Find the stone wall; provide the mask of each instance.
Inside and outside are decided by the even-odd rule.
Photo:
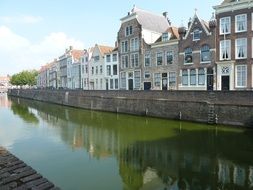
[[[253,127],[253,93],[250,91],[235,92],[231,91],[224,92],[220,91],[215,92],[201,91],[78,91],[56,90],[18,90],[14,89],[8,91],[9,95],[14,96],[63,105],[93,110],[114,112],[156,117],[172,119],[180,119],[190,121],[202,122],[206,123],[210,122],[210,114],[214,116],[213,123]]]

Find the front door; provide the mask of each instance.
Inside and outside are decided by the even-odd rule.
[[[128,82],[128,88],[129,90],[133,90],[133,79],[129,79]]]
[[[167,90],[168,88],[168,82],[167,73],[162,73],[162,90]]]
[[[144,82],[144,90],[150,90],[151,88],[151,82]]]
[[[222,80],[221,78],[222,82],[222,91],[226,91],[230,89],[230,77],[228,76],[222,76]]]
[[[213,73],[213,69],[212,68],[208,68],[207,71],[207,90],[209,91],[213,91],[213,78],[214,80]]]

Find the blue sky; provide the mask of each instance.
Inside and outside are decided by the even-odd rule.
[[[196,7],[199,17],[207,21],[211,18],[213,10],[212,6],[219,4],[223,0],[193,0],[189,1],[177,0],[138,0],[118,1],[106,0],[108,1],[96,0],[90,1],[78,0],[0,0],[0,56],[1,60],[0,65],[0,76],[15,73],[25,69],[39,69],[40,66],[49,62],[63,53],[65,48],[71,45],[77,48],[87,48],[92,46],[97,43],[98,44],[113,46],[120,26],[120,18],[124,17],[132,8],[134,4],[139,8],[148,10],[161,15],[163,11],[167,11],[170,19],[174,26],[180,26],[182,21],[186,24],[190,17],[194,16],[194,10]]]

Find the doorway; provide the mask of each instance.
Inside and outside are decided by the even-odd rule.
[[[167,75],[168,77],[167,73],[162,73],[162,90],[168,90],[168,78]]]
[[[150,90],[151,88],[151,82],[144,82],[144,90]]]
[[[133,79],[128,79],[128,88],[129,90],[133,90]]]
[[[221,78],[222,82],[222,91],[226,91],[230,90],[230,77],[228,76],[222,76],[222,80]]]
[[[214,78],[213,73],[213,69],[212,68],[208,68],[207,71],[207,90],[209,91],[213,91],[213,85],[214,81],[213,83]]]

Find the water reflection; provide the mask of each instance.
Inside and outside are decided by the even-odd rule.
[[[0,107],[2,107],[9,108],[11,105],[11,101],[9,101],[7,95],[2,93],[2,95],[0,92]]]
[[[130,116],[106,113],[92,112],[26,100],[21,99],[11,98],[14,105],[12,109],[14,113],[18,113],[25,121],[32,119],[27,119],[27,115],[33,118],[39,117],[49,124],[48,126],[56,127],[60,129],[59,134],[64,143],[75,149],[82,149],[89,153],[90,157],[98,160],[103,158],[114,157],[118,160],[118,168],[125,190],[147,190],[151,189],[172,190],[207,190],[216,189],[227,190],[236,189],[240,190],[253,189],[253,136],[251,131],[235,129],[207,126],[196,124]],[[29,109],[37,110],[36,114],[30,113]]]
[[[28,123],[32,123],[35,124],[39,123],[39,120],[38,119],[33,112],[36,111],[32,109],[27,106],[26,106],[22,104],[17,100],[16,103],[14,100],[11,105],[11,109],[15,115],[17,115],[26,122]]]

